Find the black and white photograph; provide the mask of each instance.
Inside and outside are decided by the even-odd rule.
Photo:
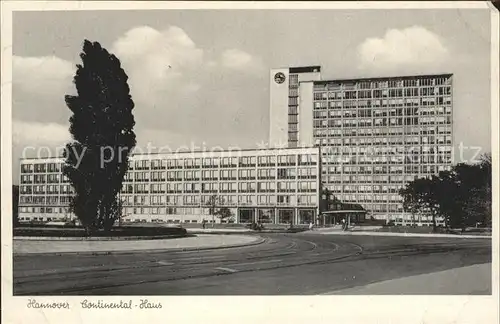
[[[75,311],[111,309],[127,310],[174,311],[163,298],[194,297],[190,312],[199,312],[195,296],[231,297],[236,304],[240,297],[313,296],[330,307],[347,298],[365,298],[348,311],[356,313],[371,305],[368,296],[394,296],[383,308],[412,313],[410,304],[397,304],[399,298],[414,297],[484,298],[484,306],[498,298],[498,5],[488,1],[471,3],[445,2],[399,3],[336,3],[252,3],[210,2],[169,4],[161,2],[110,2],[6,1],[2,10],[2,50],[2,290],[23,301],[19,312],[45,309],[62,314],[71,302]],[[498,318],[498,307],[487,312],[458,311],[436,323],[494,323]],[[272,313],[271,304],[252,300],[239,304],[243,313]],[[282,320],[315,304],[304,301],[278,307]],[[418,313],[407,321],[393,320],[402,323],[425,323]],[[229,307],[214,301],[212,311],[224,312]],[[19,315],[10,314],[7,323],[21,323]],[[451,307],[435,304],[436,309],[452,314]]]

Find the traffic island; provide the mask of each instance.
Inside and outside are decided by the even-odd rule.
[[[97,230],[90,237],[82,227],[70,226],[60,226],[56,227],[42,226],[24,226],[13,229],[14,240],[20,239],[27,240],[84,240],[88,241],[95,240],[138,240],[142,239],[149,240],[155,239],[178,238],[188,236],[186,229],[178,227],[160,227],[126,226],[113,227],[110,231]]]
[[[120,241],[112,240],[31,240],[15,239],[13,242],[13,254],[19,256],[23,256],[37,254],[83,254],[97,255],[104,254],[124,254],[153,252],[195,251],[242,247],[260,244],[266,240],[258,236],[250,235],[193,235],[185,237],[171,239],[131,240]]]

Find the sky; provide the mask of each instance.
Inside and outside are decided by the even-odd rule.
[[[490,105],[490,11],[486,9],[447,9],[385,10],[176,10],[15,12],[13,18],[13,180],[17,183],[19,157],[32,157],[38,153],[26,147],[50,148],[52,153],[71,139],[68,131],[70,112],[64,101],[64,95],[76,93],[72,80],[84,39],[97,41],[120,59],[129,79],[136,123],[137,145],[143,150],[167,146],[175,150],[181,146],[198,149],[218,147],[252,148],[267,142],[269,134],[269,69],[290,66],[322,65],[322,79],[443,73],[454,73],[454,139],[458,153],[458,144],[471,148],[463,150],[465,159],[471,158],[478,151],[470,147],[480,147],[482,153],[491,151]]]

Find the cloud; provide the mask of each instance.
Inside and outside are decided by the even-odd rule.
[[[255,69],[261,66],[260,60],[240,50],[233,49],[223,52],[205,52],[181,28],[173,26],[160,30],[145,26],[130,29],[110,44],[101,44],[119,58],[129,78],[128,82],[135,105],[134,113],[138,145],[143,147],[149,143],[157,147],[187,145],[191,143],[226,146],[242,143],[249,147],[256,137],[265,136],[255,132],[255,124],[262,122],[263,116],[267,116],[266,99],[253,95],[266,90],[256,79]],[[75,91],[71,81],[77,62],[72,63],[56,57],[40,58],[19,58],[14,67],[15,85],[13,89],[13,115],[16,121],[14,146],[23,147],[27,145],[39,146],[64,144],[69,138],[68,130],[70,110],[65,106],[64,95]],[[29,71],[37,68],[39,73],[34,80]],[[241,69],[247,69],[248,73],[229,73]],[[259,77],[265,81],[267,74],[263,72]],[[45,82],[48,78],[53,81]]]
[[[424,67],[429,65],[436,66],[447,60],[449,53],[439,36],[424,28],[419,26],[414,26],[404,29],[388,29],[383,38],[368,38],[363,43],[358,46],[358,55],[361,69],[372,69],[376,70],[397,69],[401,67]]]
[[[70,141],[71,137],[69,133],[68,126],[55,123],[47,123],[23,121],[19,120],[14,120],[12,125],[13,135],[14,152],[16,157],[47,157],[49,154],[53,157],[58,155],[57,149],[64,147],[66,143]]]
[[[192,74],[201,68],[203,63],[204,53],[180,27],[172,26],[162,32],[147,26],[141,26],[129,30],[113,44],[111,50],[121,61],[129,77],[129,83],[135,99],[148,104],[157,103],[158,96],[167,95],[175,96],[177,92],[195,91],[200,86],[193,83]]]
[[[38,122],[45,122],[62,123],[66,122],[69,115],[69,111],[65,105],[64,96],[67,94],[74,94],[75,90],[72,80],[76,66],[70,62],[54,56],[28,57],[13,56],[13,117],[19,120]]]
[[[14,120],[13,123],[13,141],[18,143],[21,142],[35,143],[48,144],[46,145],[64,143],[71,139],[69,131],[69,126],[55,123],[43,123]]]
[[[261,69],[262,65],[260,61],[248,53],[244,51],[237,49],[228,49],[223,52],[220,59],[221,65],[227,68],[237,70],[246,71],[250,72],[255,69]]]
[[[36,57],[27,57],[13,56],[13,82],[16,87],[30,93],[40,95],[52,95],[67,91],[71,86],[71,81],[76,69],[70,62],[54,56]]]

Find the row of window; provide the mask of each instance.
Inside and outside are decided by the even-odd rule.
[[[362,109],[324,110],[313,110],[313,118],[319,119],[328,117],[333,118],[366,117],[417,117],[422,115],[426,116],[431,115],[450,115],[452,112],[450,107],[435,106],[437,107],[404,108],[399,108],[383,110],[377,109],[367,110],[369,109]],[[289,122],[292,121],[297,122],[297,115],[292,115],[288,117],[296,117],[292,119],[289,118]]]
[[[447,169],[452,166],[438,165],[426,165],[422,166],[418,165],[409,165],[389,166],[385,165],[379,166],[375,165],[355,166],[334,166],[324,167],[322,171],[323,174],[338,174],[342,173],[347,174],[380,174],[389,173],[393,174],[400,173],[419,173],[419,171],[422,173],[433,173],[437,170],[439,171]]]
[[[333,128],[329,129],[317,129],[313,132],[322,136],[328,136],[332,137],[339,136],[385,136],[383,137],[391,136],[395,136],[399,135],[398,138],[402,136],[415,135],[433,135],[437,134],[441,135],[446,134],[451,134],[451,126],[413,126],[404,128],[402,127],[380,128],[375,128],[343,129],[337,129]]]
[[[122,189],[123,193],[179,193],[215,192],[253,192],[257,189],[258,192],[273,192],[277,189],[279,191],[312,191],[316,190],[316,181],[302,181],[298,182],[292,181],[290,182],[224,182],[188,183],[181,182],[177,183],[157,184],[137,184],[133,185],[129,184],[125,184]]]
[[[386,192],[397,193],[401,187],[401,185],[381,185],[363,184],[355,185],[357,184],[338,185],[334,185],[330,184],[326,186],[330,191],[337,191],[341,192],[344,190],[355,191],[359,191],[360,193],[367,192]]]
[[[351,138],[337,139],[333,138],[327,139],[319,139],[326,144],[344,144],[341,146],[329,146],[322,149],[322,156],[331,155],[340,155],[343,153],[348,156],[359,155],[396,155],[405,153],[410,154],[428,154],[432,155],[437,152],[443,152],[450,151],[446,148],[452,147],[449,145],[440,145],[440,142],[451,141],[451,137],[444,137],[439,139],[432,137],[406,137],[405,139],[396,137],[379,137],[381,138],[373,137],[368,139],[362,138]],[[422,145],[415,146],[411,144],[421,144]]]
[[[387,118],[347,118],[339,119],[331,118],[313,119],[313,126],[315,129],[322,128],[337,128],[348,127],[353,128],[381,126],[383,127],[392,126],[392,127],[397,126],[409,125],[413,126],[426,125],[451,125],[452,121],[452,116],[419,116],[421,117]]]
[[[265,165],[287,165],[306,164],[314,163],[317,157],[313,154],[300,154],[298,155],[279,155],[239,157],[192,158],[180,159],[158,160],[147,160],[131,161],[129,167],[131,170],[136,169],[140,170],[143,169],[188,168],[213,167],[221,166],[226,167]],[[32,173],[61,172],[61,163],[21,163],[21,173]]]
[[[390,146],[391,151],[394,151],[394,146],[402,146],[404,145],[415,152],[440,151],[448,151],[452,146],[444,144],[452,144],[452,137],[450,136],[437,137],[433,136],[405,136],[404,138],[398,137],[390,137],[386,136],[382,137],[373,137],[378,135],[373,135],[368,138],[359,137],[338,137],[316,138],[315,141],[316,146],[321,144],[335,146],[329,149],[346,150],[349,152],[353,152],[353,148],[348,145],[361,146]],[[367,148],[357,148],[360,152],[373,150],[369,147]],[[381,148],[377,148],[377,152],[381,152]],[[409,146],[411,145],[419,145],[417,146]]]
[[[416,174],[405,175],[400,177],[394,176],[385,175],[375,176],[374,175],[368,176],[364,176],[360,175],[349,177],[349,175],[343,175],[343,176],[336,174],[337,175],[324,176],[322,180],[326,184],[340,184],[342,183],[352,185],[359,185],[386,184],[392,184],[400,186],[405,182],[410,182],[418,177],[418,173]],[[431,172],[421,172],[421,176],[425,175],[436,174]]]
[[[292,205],[296,204],[300,205],[317,203],[317,199],[316,195],[261,195],[220,195],[217,205],[226,206],[241,204],[245,205],[260,204],[285,204]],[[122,198],[125,206],[135,206],[174,205],[209,205],[212,197],[211,195],[197,195],[167,196],[161,195],[155,196],[143,195],[145,196],[135,195],[133,196],[123,196]]]
[[[293,179],[297,176],[300,178],[314,178],[317,174],[317,168],[310,168],[304,167],[302,168],[281,168],[257,169],[224,170],[184,171],[140,172],[130,172],[126,174],[125,179],[126,182],[130,182],[134,180],[137,182],[153,180],[151,181],[164,181],[165,179],[169,181],[195,180],[199,180],[201,175],[201,180],[227,180],[246,179],[276,179]]]
[[[300,178],[307,178],[316,176],[316,168],[279,168],[277,169],[263,169],[217,170],[212,170],[174,171],[167,171],[139,172],[141,171],[128,172],[125,176],[124,181],[129,182],[135,180],[136,182],[147,181],[163,181],[167,180],[171,181],[182,180],[199,180],[201,174],[201,179],[205,180],[230,179],[236,180],[237,175],[239,179],[255,179],[256,177],[260,179],[269,179],[273,178],[283,179],[299,177]],[[56,174],[48,176],[42,175],[21,175],[21,184],[30,183],[40,184],[47,183],[59,183],[62,176]]]
[[[48,213],[69,214],[69,211],[67,207],[36,207],[28,206],[30,207],[21,206],[23,207],[19,207],[19,212],[22,213]],[[32,218],[20,217],[20,220],[27,220],[25,221],[32,219],[36,221],[38,220],[42,221],[44,220],[49,221],[54,220],[50,218],[36,217]]]
[[[20,178],[21,183],[33,183],[37,184],[42,183],[69,183],[69,179],[65,176],[63,176],[59,174],[43,175],[39,174],[31,175],[33,174],[22,174]]]
[[[22,164],[21,167],[21,172],[26,173],[33,173],[31,172],[40,173],[46,173],[61,172],[62,164],[60,163],[32,163],[28,164]]]
[[[74,191],[72,186],[68,185],[21,185],[20,188],[20,193],[23,194],[45,194],[43,193],[54,194],[60,193],[62,194],[71,193]]]
[[[21,195],[19,199],[19,203],[22,204],[36,204],[40,205],[47,204],[60,204],[65,205],[69,204],[71,200],[71,196],[46,196],[48,197],[42,196],[23,196]]]
[[[429,87],[397,89],[367,90],[358,90],[330,91],[328,92],[323,89],[315,89],[313,98],[315,100],[338,99],[357,99],[386,98],[409,97],[443,96],[450,97],[452,92],[451,86],[445,86],[443,87]],[[294,98],[294,96],[288,98]]]
[[[408,87],[431,86],[436,86],[451,85],[452,79],[451,77],[434,76],[436,77],[420,77],[400,79],[384,80],[366,80],[344,81],[336,81],[318,82],[314,83],[314,90],[325,89],[378,89],[393,88]]]
[[[445,106],[451,110],[452,101],[451,97],[421,97],[419,98],[409,98],[405,99],[401,98],[397,99],[387,99],[365,100],[330,100],[328,101],[323,98],[314,102],[313,106],[315,110],[320,109],[335,109],[335,110],[352,108],[369,109],[381,107],[383,108],[398,107],[418,107],[441,106]]]
[[[221,195],[217,206],[245,205],[266,204],[307,205],[315,205],[317,202],[317,195],[296,195],[298,196],[283,195]],[[167,196],[161,195],[155,196],[143,195],[145,196],[136,195],[132,196],[122,196],[124,206],[145,206],[186,205],[208,205],[212,196],[189,195],[177,196]],[[51,199],[46,199],[43,197],[38,197],[42,199],[28,199],[22,201],[23,204],[45,204],[50,205],[69,204],[69,197],[50,197]],[[28,207],[22,205],[20,210],[25,211]],[[31,198],[33,197],[24,197]]]
[[[434,141],[430,142],[425,141],[419,142],[413,141],[401,142],[401,141],[375,142],[362,141],[361,139],[352,139],[348,141],[344,141],[333,138],[315,139],[316,146],[324,146],[325,152],[321,155],[340,155],[344,152],[344,156],[349,155],[383,156],[400,155],[404,153],[425,155],[426,154],[433,155],[436,153],[443,156],[447,152],[451,152],[451,145],[443,146],[447,144],[451,144],[451,141],[441,142]]]
[[[430,167],[435,164],[446,165],[452,163],[451,153],[442,156],[440,155],[436,157],[431,155],[432,156],[426,156],[414,155],[398,157],[386,157],[382,156],[368,157],[363,158],[363,157],[352,158],[348,156],[331,156],[325,157],[323,161],[324,165],[336,165],[342,163],[342,164],[361,165],[374,165],[381,164],[385,165],[389,164],[396,165],[400,164],[411,165],[419,165],[424,164],[424,167]],[[326,172],[322,171],[323,175]]]
[[[417,147],[405,147],[405,151],[401,150],[402,146],[396,147],[383,146],[370,148],[367,149],[363,147],[348,147],[344,146],[340,152],[324,152],[323,157],[322,164],[335,162],[347,164],[357,164],[396,163],[409,163],[409,161],[429,162],[445,160],[451,157],[451,150],[446,148],[442,150],[440,145],[437,149]],[[443,163],[441,162],[433,162],[436,163]],[[352,148],[352,150],[347,149]]]

